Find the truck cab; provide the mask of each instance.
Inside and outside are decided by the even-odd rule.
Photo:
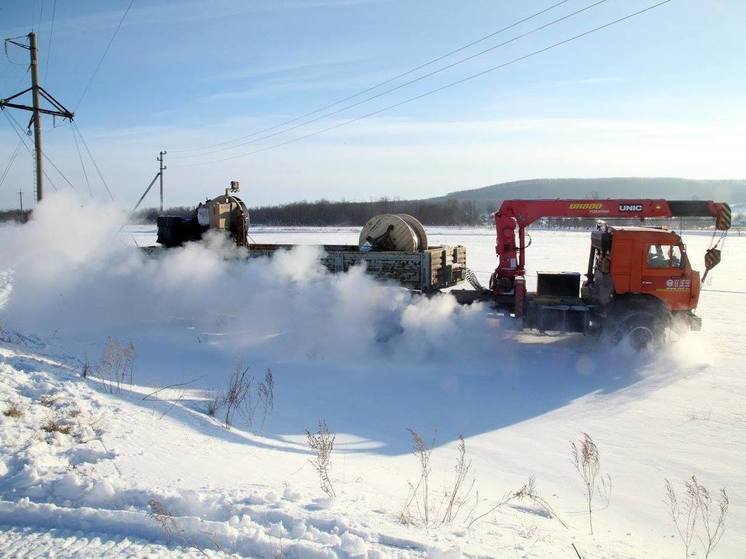
[[[585,303],[609,308],[624,300],[625,306],[646,307],[660,316],[691,315],[698,303],[700,287],[700,274],[691,267],[684,243],[679,235],[665,227],[605,227],[592,233],[588,272],[580,294]]]

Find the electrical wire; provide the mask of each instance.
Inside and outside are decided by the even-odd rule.
[[[6,179],[12,166],[13,165],[22,145],[22,141],[20,138],[13,152],[10,157],[5,169],[0,177],[0,186],[1,188]]]
[[[65,175],[57,166],[47,155],[46,153],[42,152],[42,155],[47,162],[53,167],[69,186],[78,194],[80,194],[77,188]]]
[[[378,98],[435,75],[514,42],[552,26],[570,18],[585,12],[609,0],[596,0],[596,1],[580,9],[516,36],[503,42],[466,57],[393,87],[328,113],[323,114],[310,120],[300,123],[264,136],[243,142],[231,147],[218,149],[200,154],[201,156],[214,154],[229,150],[235,149],[241,146],[259,142],[338,114],[361,105]],[[183,158],[188,156],[180,156]]]
[[[74,128],[70,125],[70,129],[73,137],[76,150],[78,154],[82,169],[83,174],[86,182],[90,197],[93,198],[93,193],[84,161],[82,155],[76,133]]]
[[[83,145],[85,150],[94,166],[98,175],[104,186],[112,202],[116,203],[115,199],[110,188],[108,184],[104,178],[98,165],[89,148],[87,143],[84,138],[76,121],[72,121],[72,125],[79,138]]]
[[[412,68],[404,72],[343,98],[304,114],[278,124],[235,139],[217,143],[200,148],[176,149],[171,153],[177,153],[207,150],[212,148],[235,143],[260,134],[265,133],[298,121],[360,96],[431,65],[511,29],[567,3],[570,0],[561,0],[541,10],[512,23],[487,35],[481,37],[464,45]]]
[[[48,72],[52,49],[51,50],[53,38],[55,22],[56,12],[56,6],[57,0],[53,0],[53,4],[52,17],[50,27],[50,31],[47,49],[45,67],[43,75],[44,79],[46,79]]]
[[[12,65],[18,66],[22,66],[27,67],[29,63],[25,62],[16,62],[11,59],[7,48],[9,41],[17,46],[18,46],[14,41],[18,39],[27,39],[27,36],[18,36],[16,37],[4,38],[4,50],[6,58]]]
[[[122,16],[103,53],[88,81],[75,107],[76,112],[88,92],[93,81],[100,69],[115,39],[121,28],[123,23],[135,0],[130,0],[130,1]]]
[[[31,7],[31,19],[32,17],[31,23],[31,27],[32,31],[34,30],[36,17],[36,0],[34,0],[33,3],[30,3]]]
[[[10,125],[23,144],[27,151],[31,154],[33,159],[33,153],[30,147],[26,143],[23,137],[22,133],[23,129],[13,116],[9,114],[7,110],[0,111],[4,114]],[[51,178],[46,172],[47,171],[42,170],[45,177],[48,181],[52,187],[54,191],[58,190],[55,183]]]
[[[39,17],[38,22],[37,22],[35,31],[38,35],[39,30],[40,30],[43,18],[44,8],[44,0],[40,0],[40,4]],[[33,25],[31,29],[34,29]]]
[[[258,153],[271,150],[327,132],[379,114],[472,80],[487,74],[549,51],[625,21],[671,2],[673,0],[663,0],[649,6],[563,40],[479,72],[460,79],[396,103],[368,113],[301,136],[245,153],[214,160],[182,164],[182,167],[196,166],[221,162],[246,157]]]
[[[79,194],[79,192],[77,188],[66,176],[44,151],[42,151],[42,156],[57,172],[62,178],[75,192]],[[13,119],[17,126],[22,130],[22,129],[15,119]],[[43,170],[45,177],[49,178],[46,173]],[[55,189],[56,191],[56,186],[53,185]]]

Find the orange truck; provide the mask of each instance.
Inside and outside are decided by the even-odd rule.
[[[705,274],[720,261],[719,243],[731,226],[731,210],[727,204],[708,201],[670,201],[658,199],[614,199],[598,200],[559,199],[555,200],[505,200],[495,215],[498,266],[492,275],[489,290],[453,292],[460,301],[489,300],[503,314],[522,319],[524,327],[541,331],[600,332],[617,341],[627,337],[635,348],[643,348],[661,339],[669,327],[701,328],[701,320],[694,313],[698,303],[703,278],[694,270],[680,235],[665,227],[612,227],[605,224],[606,219],[650,219],[708,217],[713,219],[715,234],[720,233],[719,239],[705,253]],[[598,220],[597,230],[592,232],[588,266],[582,286],[579,272],[539,272],[536,292],[527,293],[525,280],[526,242],[526,227],[544,217],[592,218]]]

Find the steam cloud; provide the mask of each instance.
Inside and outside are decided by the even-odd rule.
[[[72,194],[60,193],[43,200],[26,226],[11,225],[0,228],[0,257],[4,274],[4,304],[0,310],[0,322],[6,327],[44,337],[77,354],[96,350],[108,335],[132,338],[152,357],[163,360],[185,354],[211,352],[226,356],[249,355],[266,359],[337,360],[404,359],[409,360],[454,355],[449,349],[458,344],[460,354],[486,355],[495,344],[495,332],[485,328],[483,307],[460,307],[451,296],[419,297],[396,286],[375,281],[358,268],[346,274],[330,275],[319,263],[319,249],[303,246],[268,259],[246,261],[222,236],[210,236],[205,243],[193,243],[152,258],[132,246],[121,229],[127,216],[110,206],[82,206]]]

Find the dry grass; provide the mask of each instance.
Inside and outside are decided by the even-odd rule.
[[[218,393],[213,393],[207,401],[205,412],[209,417],[215,417],[219,408],[221,404],[221,395]]]
[[[229,380],[228,386],[222,398],[221,404],[225,407],[225,411],[224,422],[227,429],[232,425],[235,412],[239,410],[244,411],[251,408],[250,400],[251,398],[251,389],[254,381],[253,377],[248,374],[250,368],[237,364]]]
[[[412,442],[412,450],[419,463],[419,480],[415,483],[409,482],[409,495],[399,518],[401,523],[421,526],[425,528],[445,526],[460,523],[469,528],[512,500],[520,498],[525,487],[518,491],[506,493],[496,504],[493,500],[482,513],[479,509],[487,500],[481,500],[476,487],[476,478],[471,475],[472,462],[468,454],[465,439],[460,435],[456,443],[457,457],[453,470],[453,477],[439,490],[435,490],[431,481],[431,461],[435,438],[429,443],[415,429],[408,429]]]
[[[274,378],[271,370],[267,369],[262,382],[256,383],[254,376],[249,374],[249,368],[239,362],[235,367],[224,392],[214,392],[206,403],[205,413],[209,416],[214,417],[220,412],[223,416],[224,423],[227,429],[234,424],[235,415],[237,411],[247,422],[249,429],[254,430],[257,415],[260,414],[260,429],[263,429],[267,419],[273,410],[274,404]]]
[[[268,415],[273,411],[274,403],[274,378],[271,369],[267,368],[264,379],[259,385],[257,390],[258,394],[258,405],[260,405],[262,409],[261,429],[263,429]]]
[[[720,489],[718,501],[716,503],[710,493],[693,475],[689,480],[684,481],[684,493],[680,501],[672,484],[668,479],[665,480],[666,492],[666,504],[684,548],[686,558],[697,555],[693,549],[695,540],[699,543],[702,549],[702,556],[707,559],[717,546],[724,532],[726,518],[729,506],[729,498],[725,489]]]
[[[23,412],[17,403],[11,403],[3,412],[3,416],[13,418],[18,418],[22,416]]]
[[[465,441],[462,435],[459,435],[458,450],[458,457],[454,472],[455,476],[452,485],[444,491],[445,503],[445,510],[441,520],[441,524],[450,524],[456,520],[460,513],[463,507],[470,498],[476,482],[473,478],[470,484],[466,484],[467,479],[471,466],[471,460],[467,458],[467,453]]]
[[[169,542],[175,539],[179,540],[191,548],[195,549],[205,557],[210,557],[189,535],[184,529],[179,526],[170,511],[168,511],[163,503],[155,498],[148,501],[149,512],[148,515],[157,523],[159,524],[166,534]],[[218,551],[224,551],[219,544],[214,538],[206,534],[202,534],[211,542]]]
[[[309,460],[318,474],[322,491],[330,497],[335,497],[335,493],[329,471],[331,467],[331,455],[334,447],[335,435],[330,433],[325,420],[320,419],[318,430],[315,434],[306,429],[307,441],[308,445],[314,453],[314,458]]]
[[[571,453],[571,461],[579,474],[584,484],[589,523],[590,534],[593,534],[593,498],[598,496],[608,504],[611,492],[611,476],[601,474],[600,457],[599,449],[588,433],[583,433],[581,440],[577,443],[570,441]]]
[[[49,408],[53,407],[56,402],[58,401],[59,397],[50,395],[44,395],[40,400],[41,405],[42,405]]]
[[[134,345],[130,342],[123,344],[111,337],[108,337],[100,361],[96,364],[95,369],[97,376],[102,379],[109,381],[105,386],[110,393],[117,393],[121,392],[121,388],[123,383],[133,384],[134,363],[137,355]],[[84,376],[88,376],[88,371],[84,363]]]
[[[59,433],[67,435],[71,434],[71,427],[68,425],[63,425],[56,421],[50,419],[44,424],[41,427],[42,430],[48,433]]]
[[[405,524],[414,524],[419,522],[427,528],[430,523],[430,481],[432,444],[428,444],[420,434],[414,428],[407,428],[412,440],[413,452],[419,463],[419,481],[415,484],[409,482],[410,491],[409,496],[400,517],[400,521]]]

